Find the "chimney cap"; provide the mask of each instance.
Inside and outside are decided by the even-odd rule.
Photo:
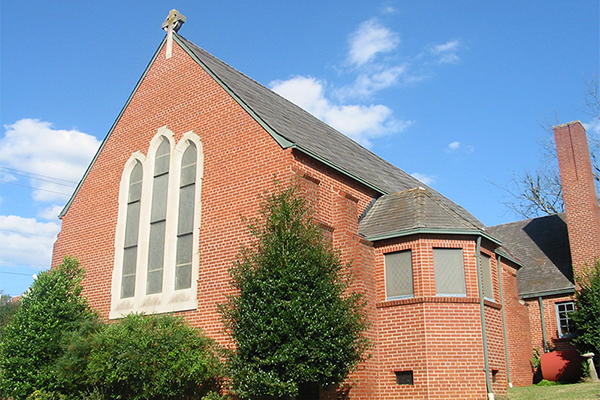
[[[572,125],[576,125],[578,124],[583,126],[583,125],[580,120],[577,120],[569,122],[566,123],[553,126],[553,129],[556,129]]]

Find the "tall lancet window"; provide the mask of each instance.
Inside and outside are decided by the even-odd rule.
[[[163,285],[163,277],[165,246],[166,217],[168,185],[170,158],[170,143],[163,137],[162,141],[157,150],[155,157],[155,162],[153,179],[152,200],[150,223],[149,251],[146,293],[149,294],[161,293]]]
[[[127,298],[135,296],[135,283],[137,260],[138,238],[140,218],[140,205],[141,201],[143,170],[140,163],[137,161],[130,174],[126,212],[126,221],[123,258],[121,288],[120,298]]]
[[[175,278],[175,290],[187,289],[191,288],[192,272],[193,238],[194,212],[197,157],[197,151],[196,147],[192,142],[188,142],[188,146],[184,153],[182,158],[181,175],[179,194],[178,224],[177,231],[177,248]]]

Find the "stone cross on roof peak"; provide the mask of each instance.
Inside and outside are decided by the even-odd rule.
[[[172,54],[172,35],[173,31],[178,32],[181,27],[186,20],[185,16],[180,13],[175,9],[172,9],[166,19],[162,25],[162,29],[167,30],[167,40],[166,59],[171,58]]]

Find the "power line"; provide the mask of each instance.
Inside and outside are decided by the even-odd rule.
[[[57,185],[66,186],[71,188],[75,188],[76,186],[75,184],[71,183],[64,183],[56,182],[52,180],[40,178],[38,178],[31,176],[27,175],[27,173],[11,172],[9,172],[10,174],[25,177],[30,179],[34,179],[40,181],[51,183]],[[0,172],[1,172],[4,167],[0,167]],[[50,178],[53,179],[58,179],[56,178]]]
[[[15,231],[13,230],[4,229],[0,228],[0,231],[14,233],[22,235],[34,236],[50,238],[56,239],[56,235],[54,236],[43,235],[31,233]]]
[[[46,189],[37,188],[32,186],[20,184],[3,180],[0,180],[0,182],[14,185],[24,187],[30,188],[41,191],[53,193],[63,195],[68,197],[72,195],[70,193],[66,193],[48,190]]]
[[[56,180],[76,185],[78,184],[78,182],[54,177],[46,175],[39,174],[26,171],[14,168],[10,168],[5,166],[0,165],[0,168],[9,171],[15,171],[22,174],[27,174],[27,176],[32,175],[39,176],[45,178]],[[33,178],[36,179],[38,178]]]
[[[0,271],[0,274],[18,275],[21,276],[28,276],[30,277],[34,275],[32,274],[18,273],[14,272]]]

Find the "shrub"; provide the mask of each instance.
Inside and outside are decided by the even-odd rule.
[[[198,398],[215,388],[219,371],[219,363],[214,343],[199,330],[188,325],[182,318],[169,315],[151,315],[131,314],[116,322],[107,325],[98,330],[85,331],[71,338],[69,349],[61,361],[62,378],[66,380],[84,380],[85,385],[77,389],[81,392],[100,394],[102,399],[165,399]]]
[[[232,284],[236,291],[220,309],[236,345],[236,350],[229,359],[230,375],[234,392],[243,397],[262,396],[296,396],[304,387],[326,386],[342,382],[364,357],[368,342],[363,334],[367,325],[362,313],[363,300],[360,294],[349,292],[350,278],[347,266],[342,264],[338,254],[323,237],[319,227],[313,223],[305,201],[297,195],[297,186],[286,189],[280,187],[263,198],[259,218],[251,222],[249,229],[255,240],[251,246],[242,248],[238,258],[231,270]]]

